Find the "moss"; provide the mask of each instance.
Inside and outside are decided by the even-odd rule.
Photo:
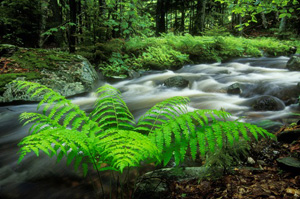
[[[30,72],[26,73],[17,73],[1,74],[0,77],[0,94],[4,94],[3,93],[5,90],[5,85],[9,83],[19,77],[25,77],[25,81],[26,80],[30,81],[28,80],[41,79],[43,76],[41,74],[34,72]]]
[[[29,70],[42,69],[56,70],[58,66],[57,62],[75,61],[74,62],[79,61],[79,59],[74,56],[69,54],[65,52],[60,52],[52,51],[41,49],[21,49],[11,56],[10,59],[12,60],[12,64],[18,64],[20,68],[29,69]]]

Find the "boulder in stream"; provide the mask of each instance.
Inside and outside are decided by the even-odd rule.
[[[85,93],[91,91],[99,77],[95,70],[88,60],[83,57],[78,55],[74,55],[64,52],[59,52],[51,50],[37,49],[20,48],[14,51],[15,48],[12,45],[8,53],[5,49],[5,58],[0,61],[0,74],[0,103],[7,103],[15,101],[40,101],[43,96],[37,96],[32,99],[30,97],[26,92],[17,90],[15,84],[9,84],[14,80],[24,80],[39,83],[53,89],[54,90],[67,97]],[[4,45],[0,45],[0,48]]]
[[[227,88],[227,93],[230,94],[237,94],[238,95],[242,93],[241,85],[239,83],[235,83],[231,85]]]
[[[279,99],[275,97],[265,95],[267,96],[261,96],[254,99],[251,106],[256,111],[274,111],[283,110],[285,107],[284,103]]]
[[[164,81],[164,85],[168,87],[184,88],[188,86],[189,85],[189,81],[184,78],[181,76],[175,76],[170,78],[169,78]]]
[[[291,71],[300,71],[300,56],[295,56],[297,55],[293,56],[292,56],[287,63],[286,68],[290,70]]]

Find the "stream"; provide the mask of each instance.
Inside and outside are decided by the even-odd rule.
[[[236,59],[230,62],[224,63],[191,65],[187,65],[176,71],[153,71],[145,72],[140,78],[109,83],[121,91],[125,101],[136,118],[137,119],[151,107],[156,103],[174,96],[185,96],[190,98],[189,110],[202,109],[223,109],[233,114],[233,119],[242,118],[240,120],[257,124],[270,122],[278,128],[294,117],[291,113],[299,111],[298,105],[285,101],[286,105],[283,110],[275,111],[257,111],[253,109],[252,104],[257,97],[264,95],[280,96],[281,94],[286,95],[283,91],[293,88],[300,82],[300,73],[288,71],[285,67],[289,57],[277,57],[275,58],[246,58]],[[32,112],[36,111],[36,104],[25,104],[0,107],[0,199],[13,198],[31,199],[50,198],[96,198],[93,187],[89,181],[89,177],[84,178],[74,172],[71,167],[67,167],[64,161],[60,162],[59,164],[55,163],[55,157],[51,159],[47,156],[43,155],[37,157],[33,154],[27,155],[20,165],[18,164],[17,145],[20,140],[25,137],[30,126],[23,127],[19,122],[18,116],[23,112]],[[173,88],[168,88],[163,85],[164,80],[179,75],[190,81],[189,87],[183,89]],[[91,93],[83,97],[76,97],[72,99],[73,103],[80,105],[83,110],[91,111],[96,98],[95,93]],[[241,95],[231,95],[227,94],[227,87],[237,82],[244,85]],[[96,175],[92,171],[91,175]]]

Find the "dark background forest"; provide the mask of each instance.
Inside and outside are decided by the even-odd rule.
[[[289,50],[287,46],[280,47],[281,43],[290,46],[299,46],[300,20],[299,0],[263,0],[248,0],[244,1],[218,0],[211,1],[205,0],[146,0],[47,0],[0,0],[0,43],[16,45],[20,47],[43,48],[79,54],[86,58],[106,76],[117,76],[121,75],[128,76],[131,70],[137,71],[152,69],[176,69],[184,64],[222,61],[232,58],[248,56],[252,57],[288,55],[296,50]],[[239,40],[234,38],[270,38],[266,40]],[[275,52],[269,51],[275,47]]]
[[[275,36],[282,39],[290,39],[300,35],[300,18],[299,1],[292,0],[278,1],[263,1],[259,0],[251,1],[236,1],[178,0],[94,0],[13,0],[0,0],[0,43],[8,43],[28,47],[60,48],[64,48],[68,47],[70,52],[74,52],[78,49],[83,48],[105,42],[114,38],[128,39],[134,36],[159,36],[165,33],[172,33],[180,35],[187,33],[194,35],[223,35],[232,34],[246,37],[257,36]]]

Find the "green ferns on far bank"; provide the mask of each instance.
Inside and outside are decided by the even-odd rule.
[[[42,110],[41,113],[22,113],[20,117],[21,121],[26,121],[23,125],[32,124],[28,135],[20,142],[19,161],[22,161],[26,154],[33,152],[38,156],[41,150],[51,157],[56,155],[58,163],[65,155],[68,166],[73,160],[75,169],[81,166],[86,175],[89,163],[98,171],[105,170],[115,170],[122,173],[125,168],[135,167],[140,165],[142,161],[167,164],[173,156],[176,164],[182,163],[189,153],[194,161],[199,151],[203,158],[208,151],[213,152],[218,148],[222,148],[228,142],[231,146],[242,138],[250,143],[252,135],[257,141],[259,136],[273,138],[274,135],[261,128],[254,125],[237,121],[227,121],[231,113],[219,110],[196,110],[192,112],[187,112],[187,105],[190,100],[186,97],[174,97],[158,103],[146,112],[137,122],[122,99],[120,91],[109,85],[102,86],[98,90],[99,97],[95,104],[95,109],[88,115],[69,100],[50,89],[37,83],[22,81],[16,81],[20,89],[25,89],[34,96],[40,93],[44,93],[44,98],[37,107]]]
[[[291,47],[296,45],[300,50],[299,42],[287,41],[283,41],[273,38],[262,38],[248,39],[240,37],[226,36],[194,36],[187,34],[183,36],[177,36],[173,34],[167,34],[160,37],[134,37],[127,41],[119,39],[114,39],[104,44],[98,44],[94,47],[95,57],[96,57],[94,62],[98,62],[99,65],[105,76],[127,75],[130,70],[137,70],[157,69],[161,70],[168,69],[176,69],[186,64],[212,62],[218,62],[239,57],[252,57],[289,55],[293,53]],[[86,53],[85,49],[82,53]]]

